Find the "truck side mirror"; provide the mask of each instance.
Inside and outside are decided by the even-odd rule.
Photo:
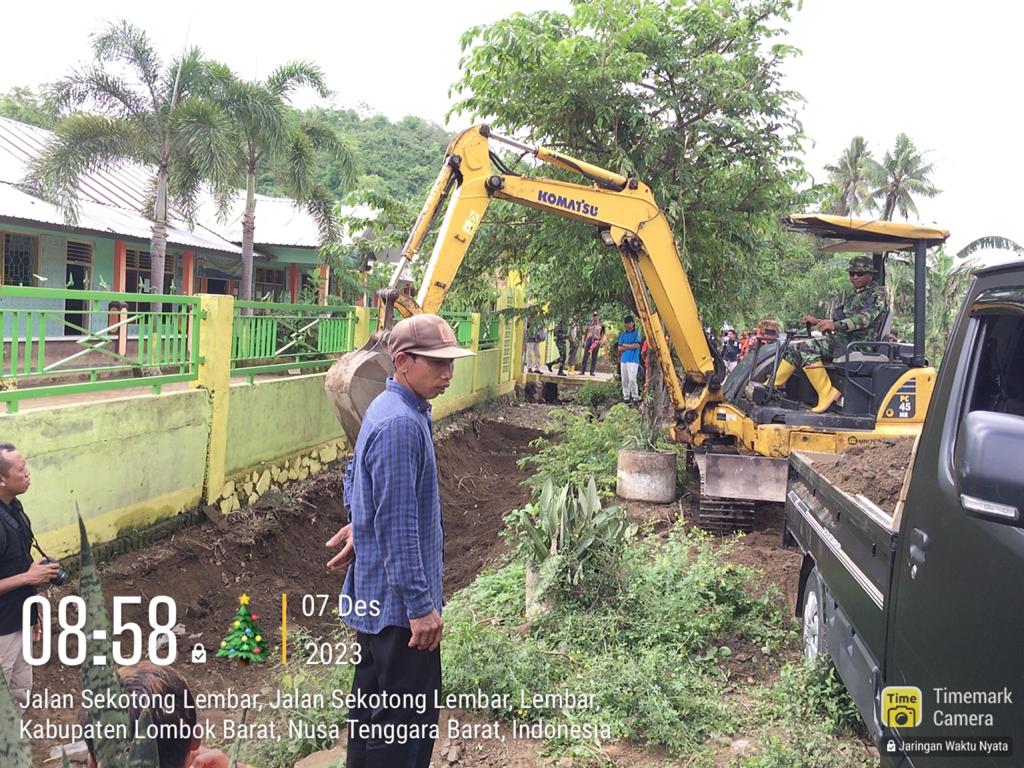
[[[973,516],[1012,525],[1024,525],[1021,512],[1024,508],[1024,475],[1021,471],[1021,458],[1024,454],[1024,417],[989,411],[974,411],[967,414],[958,435],[955,455],[956,471],[961,502],[966,512]]]

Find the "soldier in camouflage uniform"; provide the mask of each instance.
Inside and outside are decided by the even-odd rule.
[[[857,255],[850,259],[848,273],[854,292],[834,313],[834,320],[819,319],[807,314],[802,321],[831,336],[798,340],[790,344],[776,374],[775,383],[776,388],[783,386],[798,366],[802,368],[818,394],[818,404],[810,410],[816,413],[824,413],[842,394],[833,387],[822,362],[822,358],[833,358],[837,352],[844,355],[846,346],[850,342],[876,339],[887,308],[886,294],[883,286],[874,281],[875,272],[872,258],[867,255]]]

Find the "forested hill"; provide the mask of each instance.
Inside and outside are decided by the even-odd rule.
[[[450,136],[443,128],[418,117],[407,116],[395,122],[382,115],[364,117],[352,109],[314,108],[301,113],[300,117],[330,125],[356,149],[359,177],[356,188],[380,192],[402,201],[421,200],[439,171]],[[335,194],[340,196],[339,170],[332,161],[326,159],[320,163],[320,178]],[[266,194],[284,194],[266,175],[261,181],[260,191]]]

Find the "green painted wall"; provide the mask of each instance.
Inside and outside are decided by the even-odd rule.
[[[224,469],[227,475],[249,468],[261,462],[278,458],[343,436],[342,430],[324,391],[324,374],[314,374],[269,381],[258,381],[253,384],[237,384],[231,386],[228,410],[228,442]]]
[[[64,554],[66,533],[74,531],[72,542],[78,541],[74,530],[76,503],[95,541],[110,539],[124,526],[148,524],[161,517],[175,514],[199,499],[204,479],[210,405],[205,391],[196,390],[149,397],[117,399],[0,415],[0,433],[5,441],[13,442],[28,460],[33,483],[22,499],[39,539]]]
[[[500,379],[501,350],[495,349],[477,353],[477,368],[476,375],[475,390],[480,390],[490,387],[497,387]]]

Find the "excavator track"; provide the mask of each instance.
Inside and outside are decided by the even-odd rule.
[[[702,529],[717,535],[727,535],[737,532],[749,532],[753,530],[757,501],[714,497],[706,495],[705,478],[705,454],[691,453],[700,481],[700,493],[696,518],[697,525]]]

